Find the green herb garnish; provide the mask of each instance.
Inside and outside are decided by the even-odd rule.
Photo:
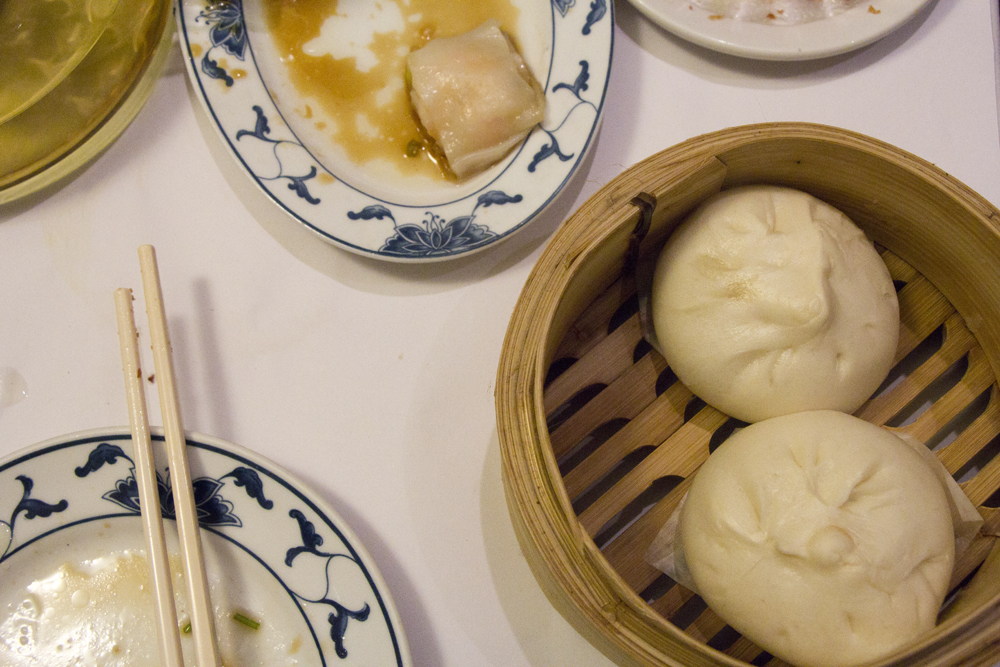
[[[234,612],[232,616],[233,620],[238,622],[245,626],[254,630],[258,630],[260,627],[260,622],[246,616],[238,612]]]
[[[405,155],[409,158],[413,158],[418,157],[423,149],[423,144],[418,140],[414,139],[409,142],[406,147]]]

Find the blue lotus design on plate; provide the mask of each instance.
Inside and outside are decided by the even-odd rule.
[[[485,226],[474,223],[477,209],[491,206],[518,203],[524,198],[520,195],[511,196],[499,191],[489,191],[479,196],[470,214],[446,221],[432,212],[427,212],[421,224],[398,224],[390,209],[381,204],[369,206],[358,212],[347,212],[349,220],[375,220],[391,219],[395,227],[395,234],[387,239],[379,251],[389,254],[405,257],[421,257],[448,254],[469,249],[489,241],[497,236]]]
[[[591,4],[584,27],[582,29],[582,34],[589,35],[594,25],[602,19],[607,14],[607,5],[606,0],[594,0]]]
[[[540,126],[540,130],[548,136],[548,143],[544,144],[534,155],[527,167],[527,172],[534,172],[542,161],[550,157],[555,156],[561,161],[565,162],[573,158],[574,154],[566,154],[561,151],[556,133],[565,125],[575,110],[581,106],[588,106],[597,112],[597,108],[593,103],[583,99],[582,94],[589,89],[588,82],[590,77],[588,60],[579,61],[580,71],[573,83],[557,83],[552,89],[553,94],[565,89],[578,100],[569,110],[560,123],[551,129]]]
[[[318,599],[311,600],[311,602],[328,605],[334,608],[327,618],[330,628],[330,636],[335,646],[335,650],[339,658],[346,658],[348,654],[344,644],[344,636],[349,620],[363,621],[367,620],[371,611],[369,606],[366,602],[361,609],[352,610],[336,601],[324,596]],[[289,515],[298,522],[300,534],[303,545],[291,548],[286,552],[285,564],[291,567],[296,558],[304,554],[310,554],[329,562],[336,558],[346,558],[356,563],[352,557],[341,553],[329,553],[320,551],[319,548],[324,542],[323,538],[317,533],[314,526],[300,510],[290,510]]]
[[[256,115],[256,121],[253,130],[242,129],[236,132],[235,137],[237,142],[246,137],[253,137],[258,140],[272,145],[272,153],[278,166],[278,173],[275,177],[266,178],[257,174],[257,178],[264,180],[272,180],[285,179],[289,180],[288,189],[293,191],[301,198],[313,205],[319,204],[321,200],[311,195],[306,182],[316,176],[318,172],[317,168],[314,164],[308,173],[296,176],[285,173],[285,167],[277,151],[278,147],[284,144],[295,146],[308,153],[303,145],[297,141],[273,139],[268,136],[271,131],[267,118],[262,108],[258,105],[254,105],[252,109]]]
[[[34,486],[34,480],[23,475],[19,475],[15,478],[22,486],[22,492],[21,497],[7,521],[0,520],[0,538],[5,542],[3,550],[0,554],[0,563],[7,556],[12,540],[17,516],[23,513],[25,520],[50,517],[55,513],[66,511],[69,503],[64,499],[51,503],[30,497]]]
[[[193,491],[199,524],[202,528],[215,527],[241,528],[243,524],[234,510],[234,503],[224,498],[221,492],[227,479],[240,488],[264,510],[271,510],[274,503],[265,496],[263,483],[257,471],[245,466],[237,466],[227,473],[217,478],[203,476],[192,479]],[[77,477],[83,478],[107,465],[114,465],[120,458],[130,463],[128,476],[115,482],[113,489],[103,494],[103,498],[124,508],[130,513],[137,514],[141,513],[134,463],[120,446],[108,443],[101,443],[91,451],[85,463],[73,470]],[[345,635],[350,620],[362,622],[368,619],[370,608],[366,603],[361,609],[353,610],[329,597],[330,585],[327,581],[326,594],[317,599],[309,599],[293,591],[289,591],[300,600],[333,607],[327,619],[330,626],[329,634],[339,658],[344,659],[349,655],[345,645]],[[305,552],[323,559],[346,558],[357,564],[356,559],[347,554],[322,552],[317,548],[325,542],[301,510],[294,509],[288,514],[298,522],[299,532],[303,545],[289,548],[284,563],[291,568],[294,559]],[[168,478],[157,473],[157,485],[162,517],[175,520],[173,493]],[[58,506],[31,505],[33,513],[58,511]]]
[[[590,5],[586,21],[582,30],[582,34],[589,35],[593,26],[603,18],[607,12],[607,4],[606,0],[594,0]],[[552,0],[553,7],[558,11],[560,15],[565,17],[573,6],[576,4],[576,0]]]
[[[211,78],[223,80],[227,86],[232,86],[235,80],[211,56],[213,50],[220,49],[241,61],[245,60],[245,55],[248,43],[241,0],[213,0],[197,18],[209,25],[209,35],[212,46],[203,56],[201,62],[201,70]]]
[[[264,497],[262,481],[256,471],[241,466],[217,479],[202,477],[192,480],[194,501],[199,523],[203,526],[242,526],[239,517],[233,513],[233,504],[223,498],[219,492],[223,486],[223,479],[232,478],[236,486],[244,487],[248,496],[255,499],[262,509],[270,509],[274,504]],[[90,454],[85,464],[75,469],[75,474],[82,478],[106,465],[113,465],[120,457],[132,464],[127,477],[116,482],[114,489],[104,494],[104,498],[138,515],[141,511],[138,489],[133,461],[119,446],[101,442]],[[176,519],[173,491],[168,477],[162,477],[157,471],[156,479],[160,507],[163,518]]]

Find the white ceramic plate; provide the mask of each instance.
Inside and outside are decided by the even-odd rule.
[[[669,31],[696,44],[727,54],[766,60],[809,60],[841,54],[869,45],[903,25],[931,0],[873,0],[861,3],[842,13],[830,18],[797,25],[775,26],[729,19],[710,18],[710,13],[686,0],[629,0],[632,4],[654,22]]]
[[[180,0],[179,27],[190,77],[206,109],[231,152],[249,176],[288,214],[332,243],[362,254],[397,261],[432,261],[476,252],[512,234],[538,215],[556,196],[581,164],[599,128],[611,62],[614,25],[612,0],[551,0],[547,3],[530,0],[514,0],[520,10],[519,34],[525,59],[546,90],[546,118],[509,157],[483,174],[459,184],[409,180],[402,177],[381,177],[343,157],[332,141],[317,137],[311,122],[304,122],[294,110],[308,104],[288,81],[266,29],[259,0]]]
[[[206,561],[221,639],[234,631],[219,615],[227,609],[243,609],[262,621],[259,638],[263,646],[290,646],[273,665],[412,665],[398,616],[381,577],[355,535],[323,501],[274,464],[242,448],[206,436],[189,435],[188,447]],[[125,550],[145,552],[132,459],[131,437],[127,429],[108,429],[64,436],[36,445],[0,462],[0,580],[5,581],[1,597],[23,595],[24,585],[50,573],[60,564],[86,562]],[[159,467],[160,497],[164,516],[171,519],[173,503],[166,470]],[[6,646],[17,646],[11,641],[31,632],[31,621],[19,628],[0,621],[0,632],[18,636],[2,638]],[[5,614],[20,604],[19,599],[0,610]]]

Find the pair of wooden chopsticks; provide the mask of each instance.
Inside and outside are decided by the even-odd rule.
[[[179,409],[157,263],[153,246],[145,245],[138,250],[153,352],[155,377],[158,390],[182,560],[187,582],[192,631],[198,667],[219,667],[214,624],[200,539],[191,478]],[[138,349],[131,289],[119,288],[115,292],[119,336],[134,449],[135,466],[141,511],[157,605],[156,614],[158,641],[165,667],[183,667],[180,638],[161,515]]]

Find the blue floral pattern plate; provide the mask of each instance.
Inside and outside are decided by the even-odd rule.
[[[484,173],[465,182],[428,184],[379,174],[341,158],[295,110],[307,104],[289,82],[267,29],[259,0],[179,0],[178,24],[189,75],[209,116],[236,161],[276,205],[293,218],[336,245],[368,256],[397,261],[434,261],[476,252],[518,231],[551,203],[582,163],[599,129],[610,70],[614,29],[612,0],[551,0],[547,3],[514,0],[520,11],[522,54],[545,89],[547,116],[512,154]]]
[[[260,641],[296,647],[288,652],[287,665],[412,665],[399,619],[384,583],[369,556],[341,519],[317,496],[272,463],[242,448],[203,435],[189,435],[187,442],[209,582],[226,581],[219,591],[213,586],[213,604],[245,610],[260,620],[273,635]],[[108,429],[64,436],[36,445],[0,462],[0,580],[8,582],[45,576],[38,563],[95,559],[119,550],[145,551],[129,429]],[[161,508],[170,537],[173,503],[168,470],[160,466],[158,472]],[[154,435],[154,447],[163,437]]]

